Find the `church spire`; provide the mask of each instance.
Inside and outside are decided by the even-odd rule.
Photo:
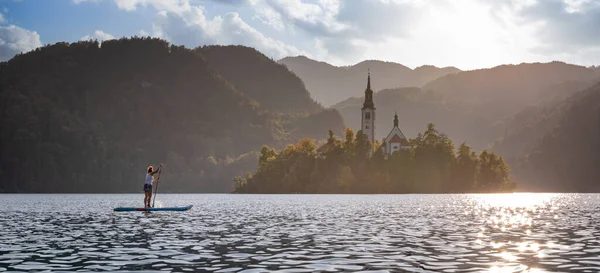
[[[397,111],[394,116],[394,127],[398,127],[398,118]]]
[[[363,105],[363,109],[366,108],[374,109],[373,95],[373,91],[371,89],[370,74],[370,70],[369,68],[368,72],[367,89],[366,87],[365,94],[365,100]]]
[[[367,90],[370,90],[371,89],[370,82],[370,67],[368,70],[368,79],[367,86]]]

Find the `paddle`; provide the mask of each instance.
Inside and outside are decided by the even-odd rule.
[[[156,190],[154,192],[154,196],[152,204],[152,207],[154,207],[156,195],[157,189],[158,191],[158,185],[160,184],[158,184],[160,180],[159,180],[162,169],[162,163],[161,166],[160,165],[158,175],[157,179],[158,178],[156,186]]]

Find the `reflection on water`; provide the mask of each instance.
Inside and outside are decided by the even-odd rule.
[[[122,271],[137,270],[152,271],[267,272],[271,271],[296,272],[370,271],[397,272],[600,272],[600,246],[598,226],[600,194],[499,194],[495,195],[158,195],[157,203],[166,206],[195,205],[189,212],[113,212],[112,208],[119,206],[139,206],[143,199],[143,195],[0,195],[0,271]]]

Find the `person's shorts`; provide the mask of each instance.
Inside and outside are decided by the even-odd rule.
[[[151,191],[152,189],[152,185],[146,184],[144,184],[144,189],[143,187],[144,192]]]

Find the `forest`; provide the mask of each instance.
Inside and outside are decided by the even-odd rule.
[[[575,94],[567,99],[534,116],[536,119],[527,126],[523,133],[514,135],[512,142],[526,141],[531,138],[531,132],[541,131],[545,132],[531,143],[532,148],[527,152],[514,157],[510,162],[514,168],[514,174],[528,184],[524,190],[533,191],[580,192],[600,192],[600,83]],[[545,130],[546,126],[551,128]]]
[[[259,148],[266,143],[278,147],[305,137],[315,137],[318,132],[332,128],[341,133],[344,127],[342,118],[335,110],[326,110],[311,98],[300,79],[284,67],[251,48],[236,46],[207,46],[194,49],[173,45],[161,39],[132,37],[101,42],[85,41],[47,45],[27,53],[18,55],[0,65],[0,192],[140,192],[147,166],[164,163],[161,190],[165,192],[224,192],[232,190],[231,175],[244,173],[253,169],[257,161]],[[223,56],[235,56],[236,61],[229,61]]]
[[[306,138],[302,139],[295,145],[291,144],[281,151],[265,146],[260,151],[258,166],[256,172],[234,177],[235,193],[336,193],[340,194],[355,193],[468,193],[509,192],[515,189],[517,183],[511,180],[509,167],[500,156],[486,150],[478,154],[464,143],[457,148],[447,136],[436,129],[434,124],[429,123],[425,132],[408,141],[412,148],[395,152],[386,159],[377,140],[373,146],[361,130],[356,133],[350,128],[345,129],[345,139],[337,139],[331,129],[326,143],[318,149],[314,141]]]

